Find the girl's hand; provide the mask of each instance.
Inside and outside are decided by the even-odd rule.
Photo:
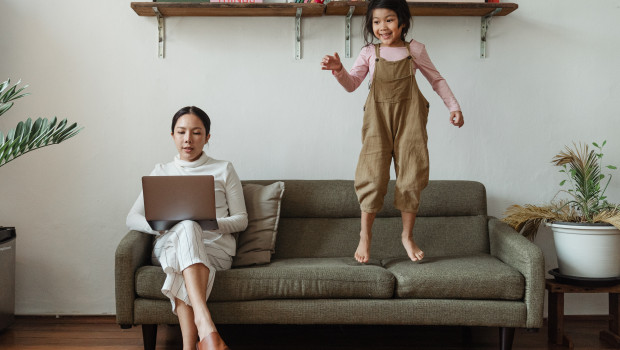
[[[326,55],[321,62],[322,71],[323,70],[330,70],[334,71],[338,74],[343,68],[343,66],[340,60],[338,53],[334,53],[334,56]]]
[[[460,128],[464,125],[464,121],[463,116],[461,111],[455,111],[450,113],[450,121],[454,126],[458,126]]]

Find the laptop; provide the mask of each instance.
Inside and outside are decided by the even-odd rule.
[[[216,218],[214,176],[197,176],[142,176],[142,182],[145,212],[146,219],[152,229],[158,231],[167,230],[183,220],[194,220],[205,230],[212,230],[219,229]]]

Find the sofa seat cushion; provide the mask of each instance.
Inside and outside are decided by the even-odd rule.
[[[217,270],[214,285],[208,301],[238,301],[276,299],[336,299],[340,298],[369,299],[392,298],[394,293],[395,277],[377,262],[361,265],[351,257],[345,258],[306,258],[274,259],[270,264],[221,271]],[[160,267],[154,266],[140,267],[136,273],[136,291],[139,297],[154,299],[167,299],[160,291],[166,276]]]
[[[440,257],[426,257],[420,262],[413,262],[405,258],[382,260],[383,265],[396,277],[395,297],[400,298],[431,299],[469,299],[520,300],[524,297],[525,279],[518,271],[492,256],[487,254],[480,255]]]

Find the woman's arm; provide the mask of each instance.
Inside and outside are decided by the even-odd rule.
[[[145,213],[143,192],[141,191],[137,199],[131,209],[126,219],[126,224],[129,229],[147,233],[155,235],[159,235],[161,233],[153,230],[148,223],[145,217]],[[149,176],[161,175],[161,166],[159,163],[151,172]]]
[[[228,162],[226,173],[226,198],[228,206],[229,216],[224,218],[218,218],[217,220],[219,228],[216,232],[225,233],[232,233],[241,232],[245,230],[248,224],[248,217],[243,194],[242,184],[232,164]]]
[[[147,221],[145,217],[144,200],[142,190],[139,196],[132,207],[128,215],[126,220],[126,224],[129,229],[143,232],[156,235],[159,234],[157,231],[153,231]]]

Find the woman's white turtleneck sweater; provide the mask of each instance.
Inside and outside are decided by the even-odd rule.
[[[247,227],[248,221],[241,182],[231,162],[212,159],[203,152],[200,158],[193,162],[183,161],[177,154],[173,162],[157,164],[150,174],[152,176],[181,175],[213,175],[215,182],[216,215],[219,229],[212,231],[204,231],[209,233],[208,241],[213,242],[217,241],[230,256],[235,255],[236,243],[232,233],[241,232]],[[131,209],[127,217],[126,223],[129,229],[157,235],[157,231],[152,230],[145,217],[143,193],[141,193]]]

